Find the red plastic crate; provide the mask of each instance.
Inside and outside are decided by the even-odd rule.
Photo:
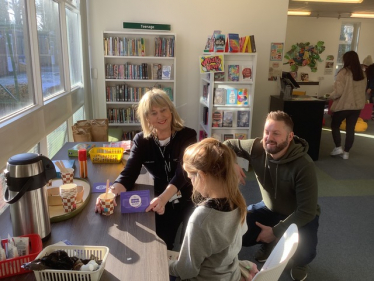
[[[25,273],[32,272],[31,270],[25,270],[20,266],[27,262],[33,261],[36,257],[42,250],[43,247],[41,237],[37,234],[31,234],[27,235],[23,235],[19,237],[29,237],[29,255],[27,255],[15,258],[4,260],[6,261],[0,261],[0,279],[16,275]],[[1,242],[4,249],[7,243],[7,239],[1,240]]]

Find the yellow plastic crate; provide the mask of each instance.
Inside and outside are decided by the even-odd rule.
[[[90,158],[92,162],[93,163],[120,163],[123,156],[123,148],[113,147],[93,147],[90,151]]]

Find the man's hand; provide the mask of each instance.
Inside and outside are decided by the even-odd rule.
[[[149,203],[151,204],[147,207],[146,212],[153,211],[158,213],[159,215],[163,215],[165,211],[165,206],[167,202],[164,202],[162,198],[160,197],[156,197]]]
[[[243,170],[239,165],[240,164],[236,164],[235,167],[239,180],[239,182],[243,185],[245,185],[245,180],[246,176]]]
[[[116,196],[120,194],[122,192],[126,192],[126,189],[122,184],[118,183],[114,183],[109,189],[108,193],[112,193],[116,195]],[[95,208],[95,212],[101,214],[102,210],[99,197],[96,200]],[[117,204],[115,200],[114,201],[114,206],[117,206]]]
[[[273,232],[272,227],[267,226],[260,224],[262,223],[256,222],[256,225],[261,228],[261,231],[256,240],[256,242],[260,242],[269,243],[274,241],[275,239],[276,241],[276,237]]]

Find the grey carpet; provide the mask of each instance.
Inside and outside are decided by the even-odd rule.
[[[374,212],[374,196],[359,196],[351,197],[346,196],[342,197],[320,197],[319,201],[322,211],[320,219],[318,253],[316,258],[309,266],[308,280],[340,281],[357,280],[374,280],[371,267],[374,265],[374,223],[371,217]],[[250,179],[242,189],[242,192],[248,204],[257,203],[261,198],[257,182]],[[254,246],[249,248],[243,247],[239,255],[239,259],[246,259],[255,262],[253,257],[259,246]],[[291,264],[285,270],[279,280],[284,281],[292,280],[289,273]],[[261,268],[262,264],[257,263],[258,267]]]
[[[356,133],[355,140],[350,152],[350,156],[348,160],[344,160],[339,156],[330,156],[330,153],[335,146],[332,138],[331,131],[324,130],[322,131],[320,148],[318,161],[315,162],[317,167],[332,177],[337,180],[345,180],[374,179],[374,120],[368,120],[368,129],[366,132]],[[326,119],[326,124],[325,128],[330,128],[330,122],[331,118],[326,114],[325,121]],[[343,146],[344,148],[345,133],[341,133]]]

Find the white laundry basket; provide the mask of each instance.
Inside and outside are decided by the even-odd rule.
[[[36,259],[40,259],[45,256],[55,251],[60,250],[67,252],[68,256],[71,257],[75,256],[81,259],[89,259],[93,255],[102,261],[100,267],[95,271],[86,271],[64,270],[50,270],[34,271],[35,276],[37,281],[99,281],[105,267],[107,257],[109,253],[109,248],[102,246],[83,246],[73,245],[69,246],[55,245],[51,245],[42,250],[36,258]]]

